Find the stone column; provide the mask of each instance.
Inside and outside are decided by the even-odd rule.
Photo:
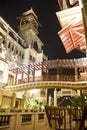
[[[12,100],[11,107],[14,108],[15,107],[16,97],[16,93],[13,93],[12,96]]]
[[[55,88],[54,93],[54,106],[57,106],[57,90]]]
[[[48,103],[50,107],[51,105],[51,95],[49,95],[49,100]]]

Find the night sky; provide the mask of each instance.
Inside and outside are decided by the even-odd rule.
[[[33,9],[38,17],[39,20],[43,27],[39,28],[39,36],[41,40],[44,44],[44,45],[43,49],[45,54],[47,55],[49,60],[58,59],[66,59],[83,57],[86,55],[80,51],[75,49],[75,50],[68,54],[66,54],[66,52],[57,34],[60,29],[61,29],[56,15],[56,12],[60,10],[59,9],[58,5],[57,0],[0,0],[0,16],[17,32],[18,32],[17,27],[19,24],[19,23],[16,18],[17,17],[22,15],[22,13],[30,9],[30,8],[34,8]]]

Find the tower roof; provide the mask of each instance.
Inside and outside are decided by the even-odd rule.
[[[36,19],[38,19],[37,15],[35,13],[32,8],[31,9],[23,13],[23,16],[30,15],[28,14],[33,14],[34,15]]]

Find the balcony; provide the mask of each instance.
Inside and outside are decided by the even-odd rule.
[[[85,125],[84,123],[83,127],[87,126],[87,122],[84,118],[84,121],[83,118],[84,113],[87,114],[87,110],[83,111],[83,109],[67,108],[62,108],[51,106],[46,106],[46,113],[45,111],[43,112],[36,111],[31,112],[31,111],[27,109],[28,110],[23,110],[19,109],[21,110],[11,109],[0,109],[0,129],[7,130],[18,130],[18,129],[22,130],[26,129],[27,130],[42,130],[43,127],[43,130],[74,130],[72,129],[78,130],[82,130],[80,129],[79,129],[81,121],[82,121],[83,119],[83,123],[85,120]]]

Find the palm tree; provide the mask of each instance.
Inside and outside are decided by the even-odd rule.
[[[78,97],[75,97],[73,100],[72,106],[76,108],[80,108],[83,109],[86,105],[87,107],[87,103],[84,96],[82,95]]]

